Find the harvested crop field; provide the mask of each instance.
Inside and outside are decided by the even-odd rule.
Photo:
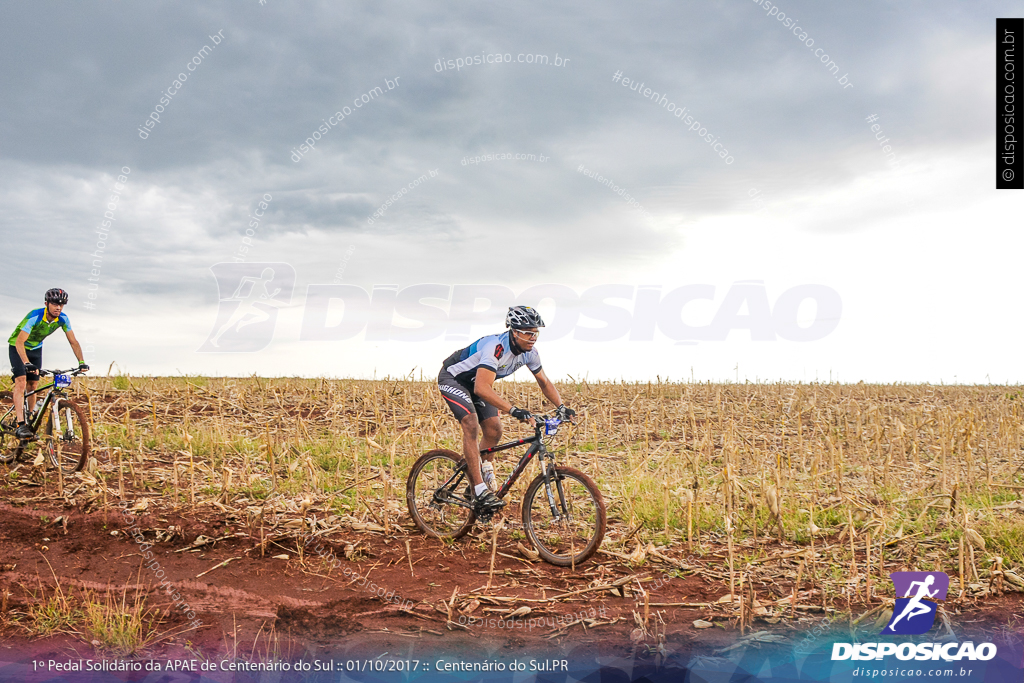
[[[405,507],[405,479],[414,458],[433,447],[457,449],[461,438],[433,383],[398,379],[381,381],[115,377],[79,380],[72,391],[93,422],[94,463],[68,478],[27,461],[3,471],[0,537],[0,639],[20,652],[260,658],[314,656],[326,652],[401,652],[443,640],[445,649],[513,653],[527,648],[655,658],[720,652],[740,644],[788,643],[879,632],[894,600],[890,571],[945,571],[952,581],[934,633],[1011,642],[1024,624],[1024,464],[1019,387],[630,383],[561,383],[559,389],[580,420],[553,439],[560,461],[587,472],[599,484],[608,507],[608,531],[598,555],[580,567],[563,569],[535,560],[517,520],[517,505],[533,469],[515,485],[506,513],[454,544],[426,537],[415,528]],[[536,385],[506,382],[498,389],[518,405],[541,410]],[[499,478],[508,474],[517,457],[510,452],[497,461]],[[506,421],[506,438],[525,429]]]

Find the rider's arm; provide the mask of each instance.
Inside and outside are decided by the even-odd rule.
[[[24,347],[24,342],[29,338],[29,333],[23,330],[21,330],[16,338],[15,347],[23,363],[27,364],[29,362],[26,351]]]
[[[80,364],[84,362],[84,356],[80,345],[75,336],[74,332],[68,328],[65,333],[75,355]]]
[[[474,383],[474,393],[489,404],[497,408],[502,412],[509,413],[513,406],[496,392],[493,387],[496,376],[494,371],[484,367],[479,367],[476,372]]]
[[[559,393],[555,385],[551,382],[542,369],[539,369],[535,375],[535,378],[544,395],[553,405],[558,406],[562,405],[562,401]]]

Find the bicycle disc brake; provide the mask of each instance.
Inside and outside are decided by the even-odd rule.
[[[439,488],[434,492],[431,506],[437,509],[444,505],[460,505],[460,500],[451,488]]]

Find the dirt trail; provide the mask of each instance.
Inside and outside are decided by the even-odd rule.
[[[300,550],[295,539],[268,542],[261,557],[259,533],[252,536],[219,515],[149,509],[135,520],[160,567],[148,568],[121,515],[41,503],[34,506],[0,504],[0,587],[12,591],[8,608],[22,613],[59,585],[66,594],[114,592],[146,593],[148,607],[160,610],[160,631],[180,631],[148,650],[148,654],[315,656],[340,649],[370,654],[436,647],[479,654],[482,648],[508,653],[536,651],[615,656],[664,653],[711,653],[736,642],[739,632],[728,605],[668,607],[661,603],[714,603],[728,594],[728,583],[694,575],[673,578],[670,565],[657,560],[632,569],[625,561],[603,554],[573,572],[519,558],[515,540],[500,533],[491,588],[487,589],[491,548],[480,536],[450,546],[402,528],[387,539],[383,534],[350,531]],[[757,586],[757,599],[767,610],[748,628],[798,639],[824,619],[820,612],[802,611],[798,622],[783,618],[790,611],[774,602],[791,590],[783,586]],[[983,610],[965,604],[962,628],[990,636],[1022,612],[1020,593],[986,601]],[[4,646],[18,651],[89,652],[91,647],[79,638],[59,636],[36,642],[18,625],[9,625],[2,634]],[[173,597],[175,591],[204,625],[194,630]],[[185,550],[201,537],[224,539],[195,550]],[[610,586],[550,602],[551,597],[596,586]],[[696,619],[705,619],[726,627],[694,628]],[[724,571],[705,555],[707,572]],[[814,605],[814,590],[802,596],[801,604]],[[451,628],[447,627],[449,603],[454,605]],[[871,607],[853,605],[855,615]],[[511,624],[505,617],[519,609]],[[780,555],[794,548],[777,548]]]

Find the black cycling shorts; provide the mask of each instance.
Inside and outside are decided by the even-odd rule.
[[[499,415],[499,411],[496,407],[489,404],[474,394],[471,388],[457,381],[453,375],[442,369],[438,377],[439,389],[445,402],[458,421],[469,414],[476,414],[479,422]]]
[[[9,354],[12,370],[12,376],[16,378],[24,376],[28,382],[37,382],[40,378],[38,373],[28,373],[25,366],[20,357],[15,346],[9,345]],[[42,347],[35,349],[26,349],[26,354],[30,362],[35,365],[37,369],[42,367]]]

